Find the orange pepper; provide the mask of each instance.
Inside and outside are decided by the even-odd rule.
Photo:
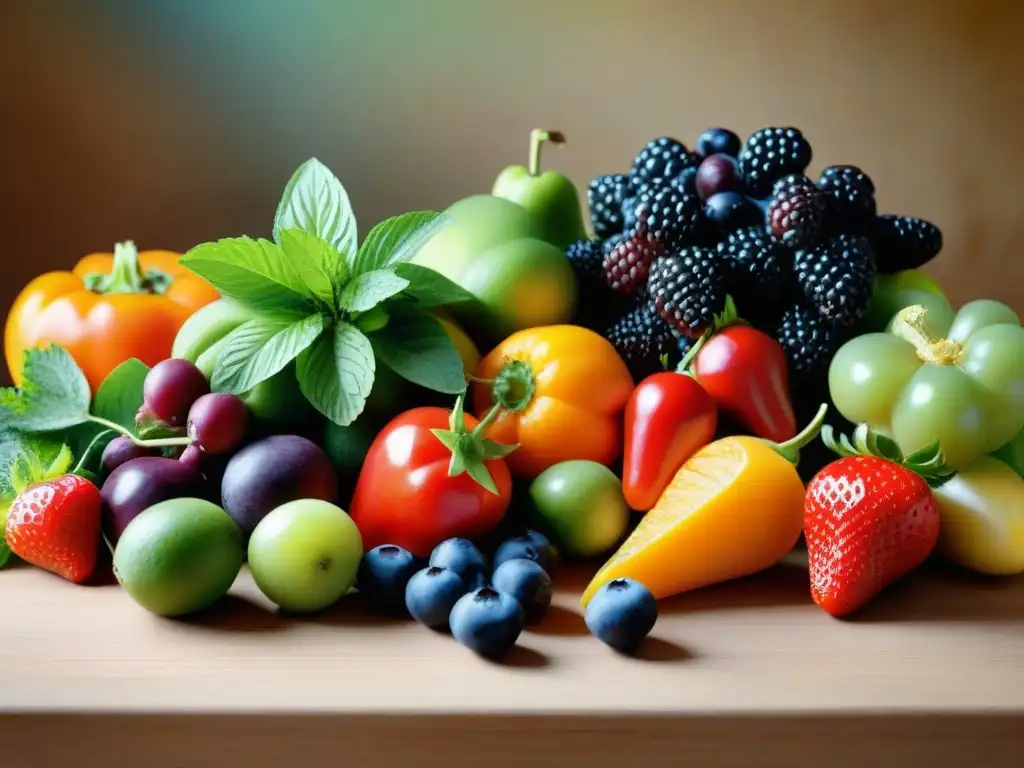
[[[552,465],[568,460],[586,459],[609,465],[618,458],[622,449],[622,414],[634,386],[631,374],[611,343],[593,331],[573,325],[559,325],[527,329],[514,333],[484,357],[477,369],[472,393],[474,412],[489,423],[488,437],[502,443],[519,445],[505,460],[513,473],[533,478]]]
[[[114,253],[97,253],[85,256],[71,271],[48,272],[32,280],[16,299],[8,316],[5,331],[5,356],[13,382],[20,387],[24,352],[28,349],[55,344],[65,347],[83,371],[94,393],[110,372],[124,361],[134,357],[151,366],[170,356],[173,342],[179,328],[193,312],[218,298],[218,294],[211,285],[179,264],[180,253],[159,250],[138,252],[131,242],[116,245]]]

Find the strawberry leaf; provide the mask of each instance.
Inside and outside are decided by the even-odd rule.
[[[88,419],[91,391],[85,376],[68,351],[56,344],[45,348],[27,350],[24,355],[23,380],[20,388],[9,387],[0,389],[0,424],[9,429],[24,432],[50,432],[74,427]]]
[[[837,438],[832,428],[827,425],[822,428],[821,435],[823,441],[830,450],[842,457],[848,457],[861,455],[872,456],[897,464],[921,476],[932,487],[938,487],[956,475],[956,471],[945,464],[945,459],[937,441],[905,457],[894,440],[878,433],[864,423],[855,428],[853,442],[843,433]]]

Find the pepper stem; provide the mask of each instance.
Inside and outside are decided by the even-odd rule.
[[[531,133],[530,138],[530,142],[528,172],[532,176],[536,176],[540,175],[540,162],[542,148],[545,142],[550,142],[556,145],[564,145],[566,142],[565,136],[560,132],[541,129],[534,129]]]
[[[956,364],[962,353],[962,344],[943,338],[936,339],[929,331],[926,325],[928,309],[921,305],[912,305],[901,310],[896,316],[903,322],[894,324],[892,333],[913,345],[919,359],[927,363],[942,365]]]
[[[87,290],[101,294],[144,294],[149,293],[164,294],[171,282],[170,276],[158,270],[143,271],[138,260],[138,251],[133,241],[125,241],[115,245],[112,268],[109,274],[93,273],[86,275],[83,282]]]
[[[810,443],[820,432],[829,406],[823,402],[812,420],[806,425],[802,431],[789,440],[782,443],[769,443],[776,451],[794,465],[798,463],[800,450]]]

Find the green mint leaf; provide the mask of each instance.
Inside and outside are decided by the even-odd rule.
[[[267,240],[237,237],[199,245],[188,251],[181,259],[182,264],[211,283],[221,294],[257,312],[294,317],[307,316],[316,310],[312,294],[293,264],[280,247]]]
[[[465,390],[466,382],[461,358],[444,328],[436,318],[427,312],[407,303],[395,302],[389,306],[390,319],[385,327],[371,334],[373,349],[384,363],[396,373],[407,380],[430,389],[444,393],[457,394]]]
[[[115,423],[130,430],[135,431],[135,417],[143,402],[143,384],[150,367],[137,359],[133,358],[124,362],[112,371],[99,386],[92,405],[92,411],[94,415]]]
[[[398,276],[392,269],[379,269],[359,274],[347,284],[340,294],[339,305],[341,309],[351,312],[365,312],[374,308],[379,304],[406,289],[410,285],[407,280]]]
[[[297,363],[297,375],[301,391],[312,405],[324,416],[340,426],[350,425],[363,410],[373,384],[375,369],[374,351],[368,338],[356,326],[338,321],[330,333],[323,334],[315,343],[299,355]]]
[[[344,261],[351,266],[357,251],[357,238],[356,221],[347,192],[341,183],[330,170],[314,157],[302,164],[295,172],[286,186],[275,215],[273,232],[274,240],[280,243],[282,230],[296,228],[315,235],[331,244]]]
[[[477,298],[470,292],[440,273],[428,267],[410,262],[395,264],[395,273],[409,281],[409,286],[403,294],[413,299],[422,306],[428,307],[478,302]]]
[[[211,384],[214,391],[242,394],[281,371],[322,334],[325,326],[324,316],[318,313],[294,322],[280,319],[260,317],[242,324],[226,336],[227,341],[214,369]]]
[[[335,284],[341,285],[348,277],[348,267],[332,244],[315,234],[298,229],[284,229],[280,234],[282,250],[291,261],[303,282],[312,294],[330,307],[334,307],[335,297]]]
[[[409,261],[427,241],[449,222],[451,218],[444,214],[427,211],[417,211],[403,214],[389,218],[375,225],[367,234],[356,255],[353,274],[358,275],[362,273],[385,268]]]
[[[30,349],[24,353],[23,384],[20,389],[11,387],[0,389],[0,424],[9,429],[27,432],[45,432],[65,429],[84,422],[88,415],[91,392],[85,376],[72,357],[63,347],[52,345],[43,349]]]

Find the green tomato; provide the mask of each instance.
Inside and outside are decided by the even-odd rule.
[[[248,563],[256,584],[269,599],[282,608],[297,612],[313,612],[327,608],[347,593],[354,586],[363,551],[360,533],[348,514],[334,504],[317,499],[300,499],[283,505],[271,511],[255,528],[248,544]]]
[[[612,549],[624,535],[628,525],[630,512],[624,498],[620,480],[610,469],[596,462],[584,460],[572,460],[553,465],[534,479],[529,488],[531,507],[529,513],[535,525],[547,533],[559,550],[569,556],[584,558],[597,557]]]

